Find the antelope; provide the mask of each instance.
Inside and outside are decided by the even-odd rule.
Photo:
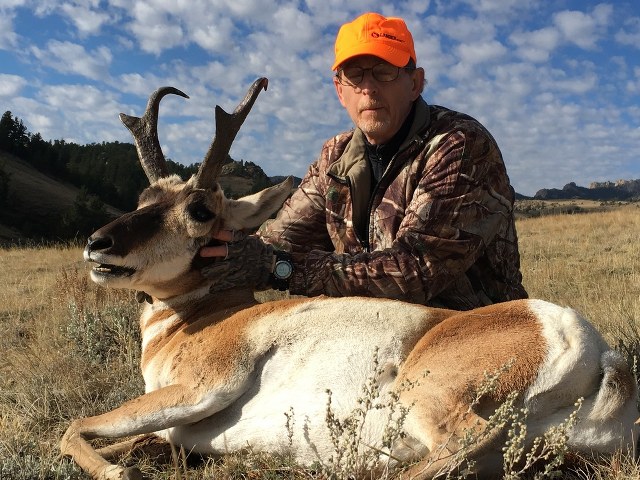
[[[466,432],[480,432],[497,406],[514,392],[517,406],[527,406],[528,438],[534,438],[571,415],[579,398],[583,399],[577,422],[569,428],[567,443],[571,450],[590,453],[632,452],[637,436],[637,386],[623,356],[610,349],[596,329],[576,311],[540,300],[518,300],[466,311],[447,310],[386,299],[360,298],[295,298],[258,303],[251,288],[238,288],[210,293],[211,280],[200,274],[204,264],[215,260],[201,258],[198,253],[219,229],[255,229],[280,207],[293,188],[290,180],[239,200],[227,199],[216,180],[238,130],[268,79],[257,79],[232,115],[216,106],[216,135],[198,171],[187,182],[169,174],[157,137],[159,102],[166,94],[187,95],[172,87],[164,87],[151,94],[143,117],[119,116],[132,134],[150,186],[141,193],[137,209],[100,228],[88,239],[83,258],[94,265],[90,278],[100,285],[146,292],[140,322],[142,340],[141,365],[146,393],[107,413],[73,421],[62,438],[60,450],[96,479],[140,479],[140,469],[109,463],[109,449],[94,450],[89,440],[99,438],[118,439],[151,433],[193,452],[218,455],[250,447],[258,451],[277,452],[287,449],[300,464],[327,463],[334,451],[326,421],[329,390],[333,415],[343,419],[356,409],[362,386],[375,374],[381,397],[395,398],[406,414],[401,424],[404,434],[385,447],[380,441],[390,414],[390,402],[369,413],[362,429],[359,448],[377,455],[370,471],[394,464],[408,465],[403,478],[432,478],[445,468]],[[467,457],[475,461],[475,474],[496,478],[501,472],[504,428],[470,446]],[[505,366],[495,386],[474,403],[474,393],[483,385],[485,374]],[[286,431],[287,411],[295,419]]]

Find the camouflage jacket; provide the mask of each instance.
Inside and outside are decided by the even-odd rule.
[[[264,239],[278,248],[291,252],[295,267],[290,286],[290,293],[306,295],[350,296],[355,295],[390,298],[460,310],[528,296],[521,282],[518,246],[513,213],[514,194],[498,146],[488,131],[478,122],[469,116],[427,103],[419,98],[410,132],[371,194],[371,171],[365,156],[364,135],[359,129],[340,134],[325,143],[318,160],[311,165],[301,184],[263,234]],[[360,238],[359,232],[368,232],[368,238]]]

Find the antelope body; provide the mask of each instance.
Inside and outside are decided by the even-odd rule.
[[[142,370],[147,392],[112,411],[73,422],[62,439],[61,450],[96,479],[139,478],[139,470],[110,464],[87,441],[98,437],[117,438],[152,432],[192,452],[222,454],[248,447],[273,453],[288,448],[300,463],[325,462],[335,453],[326,422],[329,389],[334,416],[345,419],[358,405],[363,386],[374,377],[384,401],[395,391],[398,405],[409,410],[401,425],[406,435],[389,447],[382,444],[391,402],[369,412],[361,434],[360,451],[379,452],[379,462],[369,465],[373,470],[395,462],[414,462],[404,474],[407,478],[431,478],[444,468],[467,430],[480,431],[495,408],[512,392],[517,392],[517,406],[528,406],[527,426],[531,438],[568,418],[578,397],[584,399],[577,424],[569,430],[568,445],[576,451],[609,453],[619,449],[631,451],[636,438],[637,398],[636,383],[621,356],[610,349],[597,331],[575,311],[539,300],[521,300],[460,312],[371,298],[301,298],[258,304],[249,287],[210,293],[214,279],[204,279],[199,270],[208,261],[197,254],[219,228],[240,229],[258,226],[277,210],[291,191],[290,181],[236,201],[226,199],[216,182],[220,167],[241,124],[267,79],[258,79],[233,115],[216,109],[218,133],[198,173],[187,182],[167,174],[155,129],[159,101],[165,93],[185,94],[174,89],[161,89],[152,96],[143,118],[121,116],[135,137],[140,159],[152,185],[141,194],[138,209],[119,218],[90,236],[84,259],[97,264],[90,275],[96,283],[145,292],[153,301],[144,305],[140,323],[142,334]],[[475,460],[479,475],[494,476],[500,473],[504,432],[500,430],[471,447],[467,457]],[[510,367],[499,377],[497,386],[472,405],[475,393],[484,381],[484,371],[496,371],[510,363]]]

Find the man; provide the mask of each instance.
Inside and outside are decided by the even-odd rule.
[[[258,288],[270,286],[303,295],[362,296],[384,297],[461,310],[527,296],[522,281],[513,211],[514,196],[498,146],[487,130],[475,118],[437,106],[427,104],[421,97],[425,82],[424,70],[418,66],[412,37],[403,20],[368,12],[340,28],[335,45],[334,84],[338,98],[356,126],[354,130],[340,134],[325,143],[318,161],[314,162],[298,188],[260,238],[253,236],[237,241],[229,231],[220,232],[219,239],[231,242],[225,246],[202,248],[201,256],[228,256],[204,272],[213,279],[226,268],[238,271],[237,286],[254,277]]]

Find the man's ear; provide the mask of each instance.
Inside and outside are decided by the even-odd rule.
[[[423,67],[417,67],[412,73],[412,90],[414,93],[414,100],[418,98],[418,96],[422,94],[425,84],[425,73]]]
[[[259,226],[267,220],[274,213],[279,210],[284,202],[292,192],[293,188],[293,178],[289,177],[284,181],[277,185],[273,186],[251,195],[243,197],[237,200],[227,199],[226,216],[224,220],[224,228],[238,230],[255,228]]]

